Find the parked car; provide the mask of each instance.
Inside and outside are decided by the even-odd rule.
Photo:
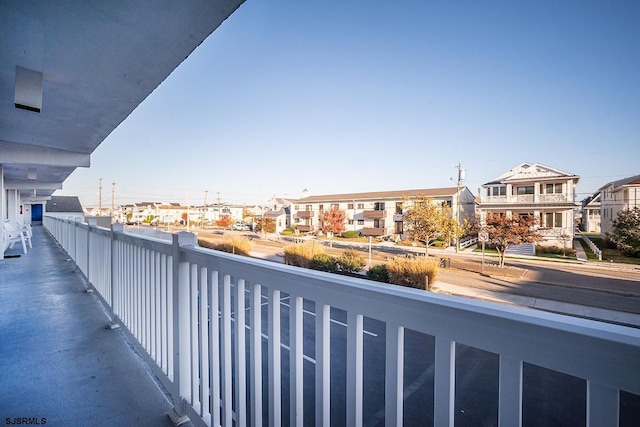
[[[232,228],[235,230],[240,231],[250,231],[251,227],[249,225],[241,223],[235,223]]]

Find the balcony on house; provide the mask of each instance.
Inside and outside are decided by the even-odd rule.
[[[313,226],[311,225],[296,224],[296,230],[300,231],[301,232],[309,232],[313,231]]]
[[[387,211],[385,210],[364,210],[362,214],[365,219],[381,219],[386,218]]]
[[[386,229],[381,227],[364,227],[362,230],[362,235],[365,236],[373,236],[371,237],[384,236],[386,233]]]
[[[297,211],[296,213],[296,217],[299,218],[310,218],[314,217],[314,211]]]
[[[171,409],[174,419],[188,417],[196,425],[389,425],[523,425],[534,420],[540,424],[629,425],[640,413],[640,370],[636,369],[640,351],[640,336],[636,329],[527,309],[426,292],[197,248],[195,235],[184,232],[172,235],[172,241],[130,234],[115,225],[111,230],[46,216],[44,223],[52,238],[41,229],[38,245],[46,252],[59,254],[53,262],[27,256],[5,260],[2,269],[12,262],[41,264],[51,279],[63,287],[71,275],[84,277],[93,294],[65,294],[52,288],[37,294],[38,310],[30,302],[19,312],[5,312],[2,322],[23,318],[42,340],[37,345],[57,355],[55,348],[74,347],[63,355],[34,365],[14,363],[11,374],[0,376],[0,391],[6,399],[28,370],[39,369],[55,377],[55,381],[34,384],[56,396],[46,408],[59,404],[77,417],[66,421],[67,426],[82,420],[85,404],[108,406],[116,423],[126,424],[119,415],[123,409],[137,425],[157,425],[157,413]],[[132,361],[110,353],[102,363],[85,335],[114,334],[127,338],[170,397],[156,406],[157,394],[130,386],[134,378],[127,375]],[[48,335],[49,328],[66,327],[68,321],[56,314],[58,305],[69,299],[79,299],[78,311],[92,304],[104,306],[104,320],[121,326],[116,332],[87,323],[85,331]],[[1,282],[6,300],[34,282],[28,275],[16,274]],[[122,367],[117,375],[93,379],[90,365],[111,362]],[[2,349],[16,355],[29,354],[29,341],[11,340]],[[109,394],[95,393],[104,387],[118,388],[118,408]],[[141,402],[148,406],[138,412],[130,409]],[[70,401],[74,390],[87,396]],[[16,398],[15,416],[23,416]],[[71,320],[74,312],[64,313]]]

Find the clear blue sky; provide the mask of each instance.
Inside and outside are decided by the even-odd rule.
[[[201,204],[208,189],[208,200],[235,203],[259,203],[273,195],[296,197],[307,187],[313,195],[453,186],[457,161],[467,170],[466,186],[476,195],[478,187],[523,162],[542,163],[580,176],[578,201],[611,180],[640,174],[640,1],[360,1],[248,0],[129,116],[92,154],[92,167],[75,171],[58,194],[79,195],[84,206],[97,206],[98,179],[103,177],[103,205],[111,205],[111,182],[115,181],[116,204],[140,201],[168,201]]]

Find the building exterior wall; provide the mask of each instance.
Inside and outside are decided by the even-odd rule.
[[[626,183],[623,180],[608,184],[601,188],[601,202],[600,209],[601,229],[600,231],[603,238],[612,231],[613,226],[613,222],[621,211],[632,209],[636,207],[640,208],[640,175],[635,179],[629,179],[630,182]]]
[[[489,212],[509,215],[533,215],[538,222],[538,232],[543,236],[543,240],[538,244],[550,246],[552,245],[561,246],[565,243],[560,236],[573,236],[575,229],[575,187],[580,177],[544,165],[524,163],[483,186],[480,205],[478,208],[480,220],[484,220]]]
[[[299,199],[294,201],[291,207],[291,224],[301,232],[318,232],[321,228],[321,220],[323,213],[329,210],[334,206],[345,212],[345,231],[357,231],[364,235],[390,238],[396,240],[406,238],[403,214],[405,207],[405,198],[400,191],[387,193],[383,192],[372,194],[365,193],[355,194],[342,194]],[[424,189],[424,196],[433,198],[435,203],[444,203],[452,208],[454,217],[459,216],[461,220],[466,219],[470,221],[475,217],[475,196],[465,187],[461,187],[459,193],[456,188],[447,188],[437,194],[431,194],[429,189]],[[407,190],[406,194],[410,194],[409,198],[415,197],[421,190]],[[458,204],[458,193],[460,197]]]

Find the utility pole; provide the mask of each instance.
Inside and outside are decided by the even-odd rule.
[[[461,205],[461,183],[466,177],[466,170],[462,168],[461,163],[459,163],[453,165],[458,171],[457,185],[456,208],[456,219],[459,229],[462,225],[461,218],[461,211],[460,213]],[[456,252],[459,252],[460,248],[460,236],[456,236]]]
[[[187,210],[186,227],[187,232],[189,228],[190,210],[190,191],[188,191],[187,200]]]
[[[208,190],[205,190],[204,205],[204,209],[203,218],[202,227],[204,230],[205,225],[207,210],[207,202]]]
[[[113,220],[114,206],[115,188],[116,183],[112,181],[111,203],[111,216]]]
[[[102,214],[102,178],[99,178],[99,187],[98,191],[99,205],[99,211],[98,216],[101,216]]]

